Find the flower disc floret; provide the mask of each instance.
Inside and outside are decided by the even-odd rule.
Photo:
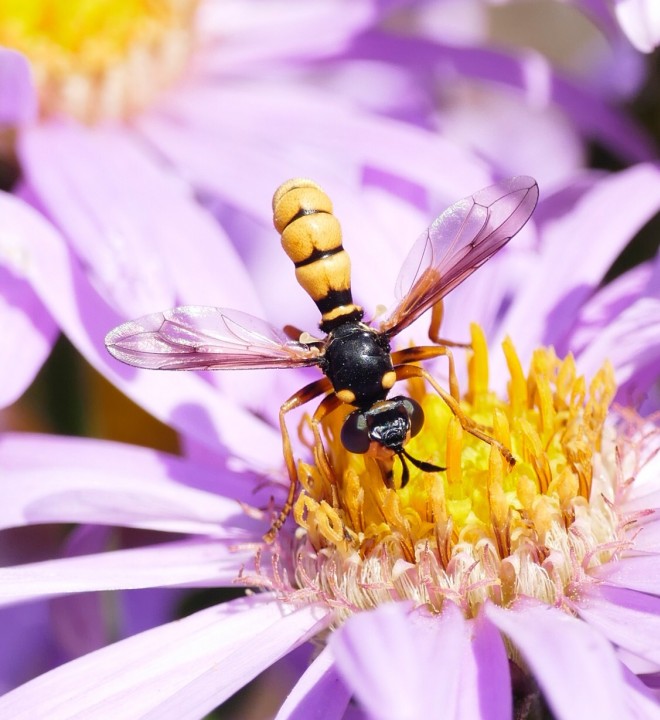
[[[441,472],[426,472],[410,467],[410,482],[401,488],[401,463],[394,457],[390,462],[344,451],[338,436],[344,416],[337,412],[324,429],[327,463],[319,447],[314,448],[315,464],[300,463],[299,474],[302,490],[293,511],[298,525],[297,569],[299,586],[349,611],[368,608],[388,600],[408,598],[439,611],[448,597],[472,616],[487,598],[506,607],[522,594],[554,604],[574,592],[586,569],[609,561],[620,548],[620,524],[612,505],[614,487],[604,474],[595,476],[596,459],[603,453],[605,419],[615,388],[612,369],[607,363],[588,384],[578,375],[572,355],[560,360],[551,349],[536,349],[526,376],[510,339],[503,346],[510,376],[507,401],[489,390],[487,346],[481,329],[473,325],[467,391],[460,399],[461,419],[420,380],[409,385],[410,394],[422,405],[426,417],[423,430],[405,446],[411,455],[447,469]],[[469,432],[475,425],[511,451],[517,462],[511,467],[496,444],[490,445]]]
[[[63,0],[45,3],[41,0],[10,0],[4,3],[0,26],[0,44],[23,52],[31,62],[42,115],[66,115],[88,122],[109,118],[125,118],[149,105],[157,94],[179,76],[188,58],[193,34],[192,24],[198,0]]]

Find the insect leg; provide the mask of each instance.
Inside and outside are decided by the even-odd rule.
[[[448,361],[449,385],[451,395],[457,403],[460,401],[460,394],[453,355],[450,349],[442,344],[438,346],[417,346],[405,349],[392,353],[392,361],[394,365],[406,364],[423,361],[442,356],[446,356]]]
[[[298,341],[300,337],[303,333],[303,331],[292,325],[288,324],[283,327],[284,332],[288,338],[294,341]]]
[[[394,370],[398,381],[416,377],[425,379],[442,398],[467,432],[496,448],[512,468],[516,461],[509,449],[479,427],[476,423],[463,413],[457,400],[443,389],[425,369],[415,365],[395,365]]]
[[[297,392],[282,404],[279,413],[279,420],[282,438],[284,459],[289,477],[290,485],[286,501],[279,514],[264,537],[265,542],[272,543],[292,509],[298,480],[297,469],[285,420],[285,415],[292,410],[331,390],[332,386],[328,378],[323,378],[307,385]]]
[[[334,392],[325,397],[319,405],[312,418],[311,423],[314,439],[314,443],[318,455],[317,460],[321,466],[321,470],[328,478],[332,478],[330,465],[320,432],[320,425],[323,419],[339,407],[344,404],[337,396]]]
[[[434,343],[441,346],[452,347],[470,348],[471,347],[470,343],[462,343],[441,338],[439,335],[440,328],[444,314],[444,309],[443,300],[440,300],[433,305],[430,324],[428,332],[429,339]]]

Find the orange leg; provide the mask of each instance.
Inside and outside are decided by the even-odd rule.
[[[440,338],[439,333],[444,313],[443,301],[439,300],[432,308],[431,320],[428,333],[429,339],[438,345],[449,347],[471,348],[470,343],[462,343]]]
[[[497,448],[503,457],[511,467],[516,461],[509,449],[482,429],[472,420],[463,413],[457,400],[444,390],[427,371],[416,365],[397,365],[394,369],[396,375],[397,381],[404,380],[415,377],[425,379],[442,398],[460,422],[463,428],[472,435]]]
[[[285,420],[285,415],[292,410],[306,403],[319,396],[332,390],[332,386],[328,378],[322,378],[304,387],[288,399],[280,408],[279,417],[283,448],[283,452],[290,483],[289,490],[285,504],[269,530],[264,536],[264,540],[268,543],[272,543],[289,514],[293,506],[295,492],[298,482],[298,475],[289,435]]]
[[[448,360],[449,384],[451,396],[458,403],[460,400],[460,394],[453,355],[449,348],[440,344],[439,346],[419,346],[408,348],[392,353],[392,361],[394,365],[402,365],[431,359],[442,356],[446,356]]]
[[[323,441],[320,432],[320,425],[324,418],[339,407],[345,404],[333,392],[325,397],[319,405],[312,418],[311,423],[314,440],[314,445],[317,450],[317,459],[321,467],[322,472],[330,479],[332,476],[332,472]]]
[[[298,327],[288,324],[283,327],[284,333],[292,340],[297,342],[303,333]]]

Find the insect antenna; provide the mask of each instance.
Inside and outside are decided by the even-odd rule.
[[[399,454],[402,464],[404,461],[402,455],[406,457],[414,466],[418,468],[424,472],[438,472],[446,470],[446,467],[439,466],[428,462],[417,459],[410,455],[406,450],[402,448]]]

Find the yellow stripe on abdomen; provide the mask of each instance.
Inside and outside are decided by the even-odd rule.
[[[317,184],[308,179],[295,179],[285,182],[275,193],[273,199],[274,225],[281,234],[282,247],[295,265],[297,280],[314,301],[322,314],[321,329],[326,331],[352,317],[361,318],[363,310],[352,302],[349,254],[343,249],[341,228],[337,219],[332,213],[332,204],[329,198]]]

